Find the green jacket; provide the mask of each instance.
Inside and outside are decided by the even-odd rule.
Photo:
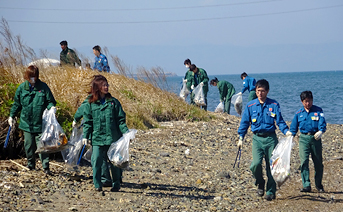
[[[67,47],[66,49],[61,51],[60,54],[60,64],[61,66],[66,65],[70,65],[75,66],[75,62],[76,63],[80,66],[81,66],[81,61],[78,57],[74,50],[70,49]]]
[[[21,110],[19,128],[26,132],[33,133],[42,133],[42,116],[45,109],[50,109],[51,107],[56,105],[56,102],[51,91],[47,85],[47,84],[39,80],[36,81],[34,89],[30,92],[29,83],[30,82],[26,81],[20,85],[16,91],[13,104],[11,110],[10,115],[13,119]]]
[[[197,75],[198,80],[197,80],[198,82],[199,83],[193,86],[195,87],[202,82],[203,82],[204,86],[203,84],[203,90],[205,95],[207,94],[208,90],[208,83],[209,79],[207,74],[205,70],[201,68],[198,68],[198,72],[196,73]]]
[[[84,112],[84,107],[88,102],[91,95],[89,95],[83,102],[77,110],[74,116],[74,120],[77,122],[81,120],[83,116]]]
[[[224,80],[222,80],[217,83],[218,90],[219,88],[220,98],[223,102],[224,101],[224,97],[226,101],[230,99],[231,99],[231,97],[235,94],[235,90],[234,86],[230,83]]]
[[[111,145],[111,143],[116,142],[121,136],[129,130],[126,124],[126,115],[120,103],[115,97],[111,97],[106,99],[104,104],[101,104],[100,100],[90,103],[85,104],[84,109],[84,124],[83,133],[83,138],[88,138],[92,135],[92,146],[98,146]]]
[[[194,72],[193,72],[189,70],[188,70],[185,75],[185,79],[187,79],[186,86],[189,91],[191,91],[191,85],[194,84]]]

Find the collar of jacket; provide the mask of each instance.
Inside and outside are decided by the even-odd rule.
[[[35,86],[33,90],[38,91],[36,90],[40,90],[40,86],[41,82],[40,84],[41,80],[40,82],[39,78],[35,84]],[[30,90],[29,86],[29,82],[26,80],[24,85],[24,89],[29,91]]]

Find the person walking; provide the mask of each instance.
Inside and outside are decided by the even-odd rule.
[[[26,70],[24,77],[25,81],[21,84],[20,84],[15,93],[14,102],[11,108],[10,115],[8,122],[11,127],[13,127],[15,123],[15,118],[20,111],[20,120],[19,129],[23,130],[24,134],[24,146],[27,159],[27,166],[30,170],[34,170],[36,163],[35,152],[40,141],[39,141],[42,131],[42,116],[45,109],[56,111],[56,102],[52,93],[48,85],[39,79],[39,68],[31,64]],[[39,156],[41,160],[43,169],[46,174],[51,174],[49,167],[49,154],[45,153],[41,153]]]
[[[67,65],[71,66],[75,66],[75,64],[79,65],[81,68],[81,61],[75,52],[75,51],[69,48],[68,49],[68,45],[67,41],[63,40],[65,41],[61,41],[60,43],[62,51],[60,53],[60,65],[63,66]]]
[[[249,92],[248,101],[250,101],[257,98],[256,92],[255,89],[256,80],[254,78],[250,77],[244,72],[241,74],[241,78],[243,81],[243,87],[242,91],[237,94],[241,94],[242,95],[247,89]]]
[[[226,114],[230,114],[231,97],[236,93],[235,89],[233,85],[227,81],[223,80],[220,81],[216,78],[215,78],[210,81],[210,85],[215,86],[217,86],[219,91],[220,97],[220,102],[224,102],[224,112],[228,113]]]
[[[107,58],[103,53],[102,55],[100,46],[97,45],[93,47],[93,52],[96,57],[95,58],[94,67],[93,65],[93,70],[97,70],[101,72],[110,72],[110,67],[109,67]]]
[[[301,175],[303,188],[299,191],[304,192],[310,192],[311,190],[310,178],[309,165],[309,157],[310,153],[314,164],[315,174],[315,186],[319,192],[325,192],[322,184],[323,172],[322,145],[321,137],[326,130],[326,123],[323,111],[320,107],[313,105],[313,96],[311,91],[303,91],[300,95],[300,97],[303,107],[297,111],[292,121],[290,128],[291,133],[295,136],[299,129],[300,130],[299,143],[299,153],[301,164]]]
[[[257,194],[262,197],[264,194],[265,182],[262,171],[262,163],[263,157],[265,158],[266,168],[266,172],[268,179],[266,187],[266,194],[265,199],[269,201],[275,199],[276,183],[271,174],[269,161],[273,151],[278,142],[275,132],[276,128],[275,121],[281,132],[287,136],[292,135],[281,114],[279,103],[274,100],[267,97],[269,90],[269,81],[263,79],[256,82],[256,93],[258,98],[253,100],[248,103],[244,111],[238,131],[239,136],[239,140],[237,144],[238,148],[242,148],[244,136],[245,136],[250,125],[253,133],[252,150],[252,154],[253,160],[251,164],[250,169],[256,180],[254,184],[258,186]]]
[[[110,165],[110,167],[112,178],[112,186],[111,191],[116,192],[120,189],[121,172],[120,168],[116,167],[111,163],[109,161],[107,154],[108,149],[112,143],[117,141],[121,136],[129,130],[126,124],[126,115],[120,103],[116,98],[112,97],[108,90],[109,85],[107,79],[101,75],[95,75],[91,83],[91,89],[89,93],[91,96],[88,102],[84,107],[84,128],[83,143],[86,144],[91,143],[92,147],[92,153],[91,160],[93,172],[93,181],[96,191],[102,191],[103,185],[101,181],[101,175],[103,167]],[[92,140],[89,140],[91,134]]]
[[[205,103],[206,105],[202,106],[202,107],[206,112],[207,108],[207,99],[208,87],[208,83],[209,79],[207,73],[204,69],[200,68],[199,68],[194,64],[193,63],[190,67],[190,72],[191,70],[194,74],[194,81],[191,87],[192,91],[196,86],[200,85],[203,87],[204,97]]]

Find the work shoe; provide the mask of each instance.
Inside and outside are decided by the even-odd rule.
[[[307,187],[305,187],[300,190],[300,192],[311,192],[311,187],[309,186]]]
[[[44,168],[44,173],[48,175],[52,175],[52,174],[49,168],[45,169]]]
[[[257,191],[257,195],[261,197],[264,195],[264,184],[259,184],[258,187]]]
[[[273,194],[269,194],[265,196],[265,198],[267,201],[271,201],[271,200],[275,199],[275,195]]]
[[[119,192],[120,188],[118,188],[112,187],[110,191],[113,192]]]
[[[325,192],[322,185],[318,187],[315,188],[317,189],[319,193],[324,193]]]
[[[94,188],[96,189],[94,190],[100,192],[104,190],[101,188]]]
[[[112,187],[112,183],[110,182],[105,182],[107,183],[102,183],[103,187]]]

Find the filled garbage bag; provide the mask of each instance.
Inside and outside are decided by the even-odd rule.
[[[183,82],[182,85],[182,87],[179,95],[184,101],[190,93],[191,93],[188,89],[186,85],[186,82]]]
[[[270,167],[271,173],[274,179],[278,186],[279,187],[289,178],[290,174],[290,165],[291,151],[293,143],[293,136],[287,136],[287,137],[279,139],[279,142],[273,151],[270,160]]]
[[[44,109],[42,120],[43,118],[42,127],[42,132],[36,153],[53,153],[61,151],[70,147],[69,143],[68,145],[68,140],[62,128],[58,122],[55,115],[55,111],[54,110],[50,110]]]
[[[194,101],[196,105],[201,106],[206,106],[204,95],[203,88],[204,87],[199,84],[197,87],[195,87],[193,91],[194,95]]]
[[[109,159],[112,163],[114,165],[120,168],[125,169],[123,168],[128,168],[129,164],[129,146],[130,140],[135,138],[135,135],[138,131],[134,129],[130,129],[129,132],[125,133],[119,140],[114,143],[112,143],[107,153]]]
[[[82,142],[83,134],[83,126],[81,123],[81,126],[73,128],[72,133],[69,140],[69,144],[72,145],[71,147],[65,150],[61,151],[62,156],[65,162],[66,163],[70,165],[77,165],[78,160],[83,146]]]
[[[232,96],[231,99],[231,104],[233,104],[235,109],[239,116],[240,115],[241,117],[243,105],[242,94],[236,94]]]
[[[213,112],[220,113],[224,112],[224,106],[223,102],[220,102],[215,109],[215,111]]]

